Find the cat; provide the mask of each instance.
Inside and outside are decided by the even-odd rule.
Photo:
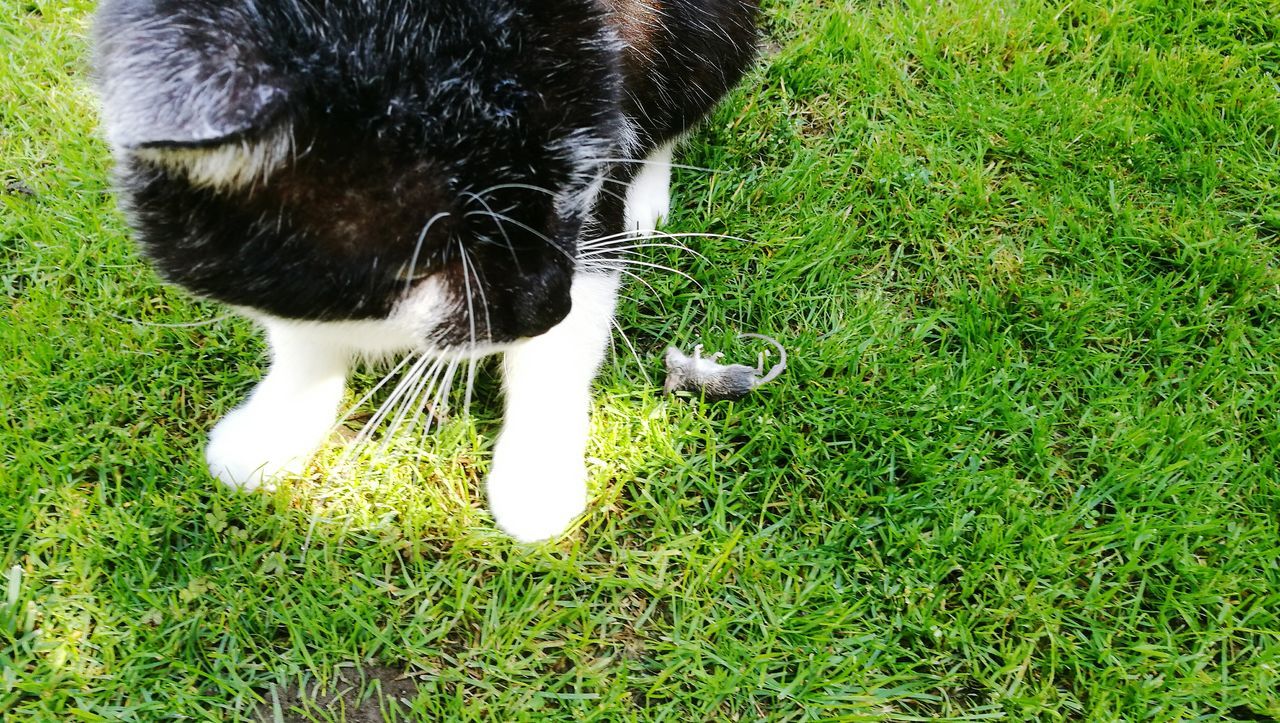
[[[121,205],[142,249],[165,279],[230,306],[263,326],[271,352],[270,369],[244,402],[213,426],[205,456],[211,474],[232,487],[252,489],[303,469],[331,432],[354,358],[412,352],[472,358],[502,352],[505,411],[485,489],[497,525],[521,542],[554,537],[585,509],[590,388],[608,343],[620,277],[609,259],[610,241],[653,230],[669,210],[669,176],[674,146],[743,76],[756,54],[759,0],[103,0],[94,22],[94,75]]]

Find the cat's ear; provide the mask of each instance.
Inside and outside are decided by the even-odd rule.
[[[102,102],[102,118],[108,140],[118,153],[136,155],[186,172],[193,181],[210,185],[235,185],[263,177],[290,153],[289,110],[290,87],[285,76],[270,64],[254,40],[253,19],[240,11],[209,12],[199,16],[182,14],[181,3],[146,0],[116,0],[105,2],[96,19],[95,73]]]

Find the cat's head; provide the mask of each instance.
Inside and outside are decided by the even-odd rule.
[[[625,127],[618,111],[617,46],[594,0],[551,0],[535,3],[494,0],[307,1],[106,0],[96,23],[96,71],[107,137],[115,150],[122,200],[140,241],[163,275],[199,294],[274,317],[330,321],[395,318],[413,327],[422,347],[493,346],[544,332],[568,314],[577,238],[600,188],[599,169]]]

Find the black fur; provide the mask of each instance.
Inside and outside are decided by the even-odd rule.
[[[330,320],[385,318],[413,285],[430,276],[442,280],[459,300],[470,285],[476,310],[458,306],[424,344],[440,347],[512,340],[542,333],[566,316],[578,237],[588,226],[594,234],[622,230],[622,204],[611,194],[590,195],[599,174],[627,182],[638,166],[599,159],[640,157],[690,127],[739,79],[754,53],[756,0],[105,0],[96,19],[96,64],[108,134],[117,150],[119,186],[137,236],[164,276],[202,295],[283,318]],[[226,186],[192,183],[180,164],[166,162],[165,153],[189,153],[275,142],[283,132],[292,137],[291,153],[264,181]]]

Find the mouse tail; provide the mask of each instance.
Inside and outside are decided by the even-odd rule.
[[[774,346],[778,352],[779,356],[779,362],[771,368],[767,374],[758,380],[758,385],[767,383],[777,378],[786,368],[786,363],[787,357],[785,348],[774,338],[762,334],[752,333],[740,333],[738,338],[749,338],[762,340]]]

